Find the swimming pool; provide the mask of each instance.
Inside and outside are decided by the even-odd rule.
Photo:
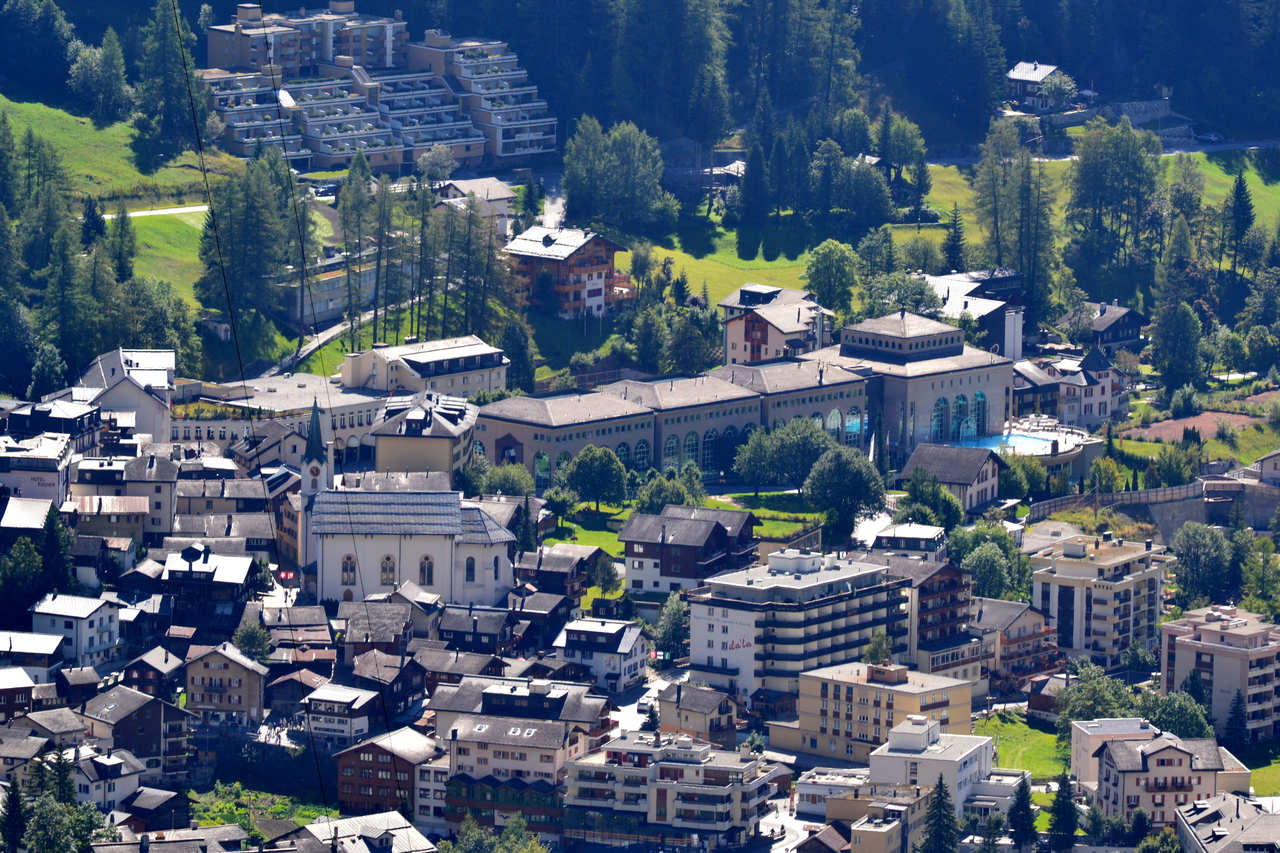
[[[961,446],[986,448],[997,451],[1007,450],[1020,455],[1047,455],[1053,452],[1053,442],[1057,440],[1059,452],[1070,449],[1075,444],[1068,435],[1053,433],[1055,434],[1040,435],[1021,432],[1010,432],[999,435],[985,436],[953,443]]]

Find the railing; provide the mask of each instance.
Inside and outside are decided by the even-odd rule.
[[[1032,504],[1027,519],[1031,521],[1039,521],[1056,512],[1081,506],[1090,506],[1096,504],[1100,508],[1110,507],[1119,505],[1150,504],[1182,500],[1203,495],[1205,485],[1202,479],[1184,485],[1115,493],[1088,493],[1081,495],[1070,495],[1047,499]]]

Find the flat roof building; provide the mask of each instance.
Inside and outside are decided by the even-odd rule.
[[[825,665],[858,659],[875,633],[886,633],[897,651],[906,652],[907,616],[905,609],[907,579],[893,575],[885,566],[842,559],[837,555],[787,549],[769,555],[767,563],[707,578],[706,584],[689,593],[691,633],[691,667],[694,677],[722,690],[749,707],[765,698],[758,690],[794,695],[803,672]]]

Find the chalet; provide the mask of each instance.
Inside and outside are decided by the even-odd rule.
[[[393,656],[378,650],[372,650],[355,657],[351,681],[356,687],[377,692],[383,707],[381,713],[390,718],[396,718],[424,699],[425,671],[412,655]]]
[[[127,663],[123,670],[123,684],[147,695],[164,698],[171,697],[182,681],[184,660],[161,646],[157,646]]]
[[[617,537],[625,547],[625,570],[628,586],[633,593],[659,593],[664,595],[671,591],[699,586],[705,578],[737,567],[726,528],[717,519],[705,517],[682,518],[640,513],[633,513]]]
[[[514,613],[506,608],[450,605],[444,609],[438,628],[440,638],[450,649],[499,655],[510,652],[517,644],[515,629],[518,621]]]
[[[533,226],[506,244],[505,253],[513,259],[516,280],[532,302],[554,310],[562,317],[597,316],[609,313],[636,293],[628,275],[616,271],[613,256],[624,248],[599,234],[581,229]]]
[[[524,650],[535,650],[549,648],[552,642],[572,616],[575,609],[575,600],[567,596],[548,592],[531,591],[527,585],[521,585],[508,594],[507,601],[508,609],[517,620],[516,632],[520,635],[520,648]]]
[[[644,682],[649,645],[639,624],[633,622],[592,618],[575,620],[567,624],[553,644],[557,651],[567,660],[578,660],[590,670],[595,686],[613,692],[621,692]]]
[[[416,649],[413,654],[415,660],[422,667],[424,674],[424,692],[429,697],[433,695],[438,685],[445,684],[459,684],[465,676],[502,676],[506,668],[501,657],[491,654],[466,652],[435,647]]]
[[[0,724],[28,713],[32,710],[34,682],[25,670],[18,666],[0,667]]]
[[[188,778],[188,739],[194,715],[168,702],[122,685],[118,685],[86,702],[78,713],[87,726],[89,736],[109,749],[127,749],[143,764],[141,781],[183,782]]]
[[[1118,349],[1126,349],[1135,354],[1141,351],[1146,343],[1141,332],[1149,321],[1145,316],[1114,301],[1110,303],[1084,301],[1064,316],[1060,325],[1070,329],[1078,325],[1087,327],[1090,343],[1096,343],[1108,356],[1113,357]]]
[[[728,695],[712,688],[676,683],[667,685],[658,695],[658,712],[660,723],[660,731],[677,735],[684,735],[704,741],[709,741],[727,749],[734,748],[736,740],[736,705]]]
[[[412,619],[409,605],[395,602],[367,602],[340,602],[337,613],[338,621],[346,625],[341,641],[341,659],[349,664],[360,654],[375,649],[398,656],[405,649],[412,632]]]
[[[1058,66],[1031,61],[1019,61],[1006,73],[1006,88],[1008,97],[1019,104],[1034,111],[1048,108],[1049,102],[1042,92],[1045,81],[1058,70]]]
[[[594,567],[603,561],[612,567],[613,558],[599,547],[566,543],[557,543],[541,546],[535,551],[522,552],[518,557],[516,565],[517,575],[521,581],[530,582],[541,592],[561,594],[576,600],[585,590]]]

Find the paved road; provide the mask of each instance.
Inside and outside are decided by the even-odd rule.
[[[128,214],[131,219],[141,217],[205,212],[208,208],[208,204],[199,204],[195,205],[191,205],[156,209],[129,211]],[[114,218],[116,214],[110,213],[104,214],[104,219],[110,220]]]

